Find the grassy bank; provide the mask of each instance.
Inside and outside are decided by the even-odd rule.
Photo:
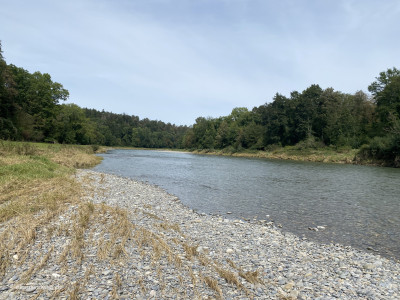
[[[122,147],[113,147],[113,149],[130,150],[151,150],[160,151],[183,152],[198,154],[210,155],[259,158],[278,159],[315,162],[350,164],[384,165],[382,161],[361,160],[358,155],[359,149],[326,147],[322,148],[303,148],[296,146],[287,146],[285,147],[277,147],[268,151],[254,150],[242,149],[244,150],[226,149],[217,150],[215,149],[200,149],[196,150],[190,149],[169,149]]]
[[[94,155],[93,146],[74,146],[0,141],[0,278],[15,261],[15,257],[21,257],[26,256],[30,244],[34,242],[37,230],[49,223],[53,218],[64,211],[71,205],[78,202],[83,192],[80,184],[75,181],[73,177],[76,168],[92,167],[100,162],[101,158]]]
[[[132,254],[126,250],[134,248],[133,253],[141,256],[143,264],[152,260],[152,266],[171,264],[185,296],[188,282],[193,285],[193,290],[197,293],[197,286],[205,286],[215,292],[217,298],[222,298],[222,291],[217,280],[224,280],[236,284],[236,289],[243,290],[245,294],[252,295],[237,278],[242,278],[253,285],[259,282],[257,271],[247,271],[233,264],[237,270],[237,276],[221,263],[197,252],[197,246],[183,233],[178,225],[146,211],[151,208],[145,197],[143,208],[137,208],[133,211],[92,202],[94,193],[93,178],[83,177],[78,182],[73,175],[78,167],[89,167],[98,163],[102,159],[94,155],[91,147],[6,142],[0,140],[0,282],[9,282],[11,293],[16,293],[28,298],[26,289],[35,285],[31,299],[36,299],[43,294],[52,299],[62,297],[70,299],[79,299],[81,295],[87,295],[86,285],[90,280],[96,282],[106,265],[120,270],[108,283],[112,288],[108,295],[113,299],[118,299],[120,290],[132,283],[119,275],[124,273],[124,264],[128,263]],[[51,266],[57,266],[57,272],[51,271],[51,280],[58,278],[68,278],[52,290],[36,288],[38,278],[44,278],[44,271]],[[161,293],[170,284],[166,277],[172,275],[169,271],[164,274],[162,268],[158,268],[151,276],[159,278]],[[149,291],[146,287],[143,279],[150,271],[139,275],[135,283],[142,288],[142,295],[148,295]],[[98,195],[106,195],[105,176],[101,174],[98,179]],[[191,265],[196,258],[204,268],[204,274],[193,274]],[[138,222],[144,218],[151,220],[148,229]]]
[[[360,163],[357,159],[358,150],[345,148],[341,149],[337,149],[328,147],[315,149],[311,148],[302,149],[295,146],[288,146],[274,149],[267,151],[252,150],[230,151],[225,149],[221,150],[195,150],[191,153],[202,154],[206,154],[227,156],[244,157],[266,158],[271,159],[278,159],[302,161],[318,162],[351,164]]]

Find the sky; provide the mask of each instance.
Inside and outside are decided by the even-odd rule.
[[[367,92],[367,88],[381,72],[393,67],[400,68],[400,0],[157,0],[11,0],[0,0],[0,38],[5,61],[32,72],[50,73],[53,81],[61,83],[70,93],[69,102],[85,107],[137,116],[180,125],[193,125],[197,117],[213,117],[228,116],[234,107],[252,108],[272,101],[276,92],[288,96],[293,91],[302,91],[312,84],[318,84],[324,89],[330,87],[345,93],[354,93],[360,90]]]

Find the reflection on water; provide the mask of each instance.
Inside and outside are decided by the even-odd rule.
[[[193,155],[189,153],[169,152],[142,150],[114,150],[104,155],[104,160],[95,170],[119,175],[159,185],[179,197],[184,204],[200,212],[225,214],[232,211],[232,217],[266,219],[282,225],[282,229],[326,243],[333,242],[377,251],[384,256],[400,258],[400,169],[345,165],[295,162],[289,161]],[[325,230],[313,231],[308,229],[324,225]]]

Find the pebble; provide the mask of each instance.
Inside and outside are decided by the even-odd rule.
[[[130,222],[136,230],[126,241],[119,258],[113,258],[117,253],[116,249],[124,241],[113,237],[113,233],[100,231],[103,223],[91,220],[96,225],[85,231],[81,262],[77,261],[72,252],[67,253],[64,264],[59,259],[64,249],[74,241],[70,232],[60,230],[69,224],[79,207],[71,205],[67,212],[55,217],[52,225],[36,234],[36,239],[30,246],[25,258],[19,252],[19,258],[11,257],[17,263],[9,266],[0,281],[0,299],[51,299],[58,290],[58,299],[68,299],[76,287],[81,299],[209,299],[213,298],[238,299],[400,299],[400,263],[346,246],[319,244],[283,231],[271,221],[246,222],[196,212],[184,206],[177,198],[156,186],[112,175],[103,174],[88,170],[78,170],[76,176],[85,186],[89,193],[83,200],[127,210]],[[55,247],[47,262],[35,270],[25,286],[21,286],[20,277],[33,266],[37,266],[51,247]],[[99,259],[97,243],[115,248],[106,258]],[[241,288],[223,278],[229,274],[236,277],[241,284]],[[104,212],[97,217],[107,223],[113,219],[110,213]],[[257,282],[244,278],[244,274],[256,276]],[[325,226],[320,225],[309,230],[324,230]],[[57,232],[58,227],[61,233],[49,237],[50,232]],[[223,296],[212,287],[215,283]]]

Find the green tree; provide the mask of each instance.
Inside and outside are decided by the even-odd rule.
[[[74,104],[63,104],[58,107],[58,110],[55,123],[55,133],[54,137],[56,141],[60,143],[75,144],[96,144],[96,137],[94,124],[86,117],[83,110],[78,106]]]
[[[15,96],[17,92],[15,89],[15,84],[10,73],[10,71],[3,56],[1,41],[0,42],[0,138],[5,139],[14,139],[18,138],[18,130],[16,126],[17,107],[14,101]]]
[[[47,137],[54,134],[54,120],[56,116],[56,109],[59,102],[67,99],[69,95],[68,91],[59,83],[52,81],[50,74],[37,72],[31,74],[22,68],[19,68],[13,65],[8,65],[15,83],[15,87],[18,92],[14,98],[14,102],[17,109],[17,126],[21,133],[23,138],[27,140],[42,141]]]
[[[389,69],[385,72],[381,72],[374,82],[367,88],[372,94],[376,102],[378,113],[384,129],[390,124],[389,116],[394,113],[396,116],[400,116],[400,70],[393,68],[394,69]]]

